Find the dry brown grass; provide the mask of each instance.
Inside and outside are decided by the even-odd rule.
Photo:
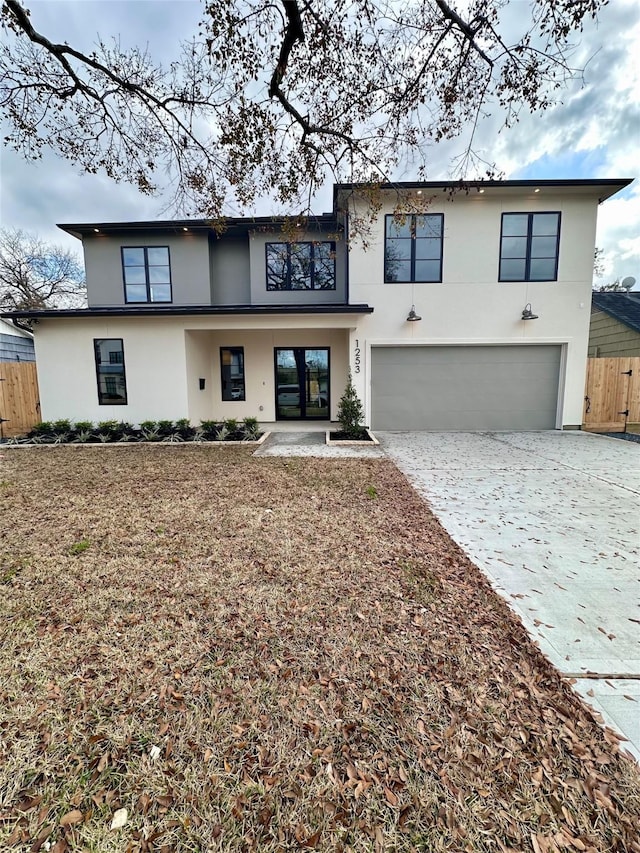
[[[54,448],[6,451],[1,461],[0,650],[0,849],[21,850],[152,851],[282,851],[308,849],[331,851],[639,851],[640,783],[636,766],[618,754],[616,738],[597,727],[587,710],[539,654],[522,628],[389,462],[376,460],[254,459],[246,449],[182,447]],[[111,830],[112,814],[122,807],[129,811],[125,827]]]

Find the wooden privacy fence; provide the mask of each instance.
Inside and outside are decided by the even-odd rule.
[[[0,362],[0,437],[13,437],[26,432],[41,420],[36,366],[35,362]]]
[[[596,432],[624,432],[629,424],[640,425],[640,357],[620,357],[618,358],[588,358],[583,419],[583,430]]]

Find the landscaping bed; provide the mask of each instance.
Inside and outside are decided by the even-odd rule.
[[[435,851],[637,851],[640,820],[640,778],[636,765],[619,754],[618,737],[597,725],[590,712],[535,647],[525,630],[389,461],[368,459],[255,458],[248,448],[179,447],[177,452],[138,445],[107,456],[97,448],[52,447],[49,452],[0,453],[0,849],[23,851],[289,851],[310,849],[348,853]]]
[[[366,426],[359,429],[351,431],[339,430],[328,430],[326,433],[326,443],[338,445],[370,445],[374,446],[379,444],[379,442],[372,432]]]
[[[248,417],[241,421],[231,419],[220,421],[201,421],[199,426],[193,426],[188,419],[174,420],[144,421],[138,426],[114,420],[103,421],[96,424],[86,421],[73,422],[69,420],[62,420],[38,423],[22,437],[7,440],[6,444],[102,444],[148,442],[176,443],[209,441],[218,442],[258,442],[264,434],[260,430],[257,419]]]

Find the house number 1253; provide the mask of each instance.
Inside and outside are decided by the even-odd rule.
[[[359,346],[359,340],[357,339],[355,340],[354,361],[354,370],[355,374],[360,373],[361,353]]]

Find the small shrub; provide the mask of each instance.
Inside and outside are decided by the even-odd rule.
[[[73,442],[78,443],[87,443],[91,441],[94,437],[93,430],[79,430],[76,425],[75,435],[72,439]]]
[[[56,436],[64,435],[68,434],[72,429],[70,420],[66,419],[62,419],[53,422],[52,426],[52,430]]]
[[[177,443],[184,442],[184,439],[180,431],[175,428],[172,432],[166,434],[162,437],[162,441],[168,443]]]
[[[260,430],[259,428],[258,419],[254,417],[244,417],[242,428],[245,440],[255,440],[258,438]]]
[[[74,425],[74,430],[77,432],[91,432],[93,429],[93,423],[90,421],[77,421]]]
[[[162,441],[163,436],[155,422],[144,422],[141,426],[141,439],[147,441]]]
[[[238,430],[238,423],[237,419],[227,419],[224,421],[224,425],[230,434],[236,433]]]
[[[195,428],[191,426],[189,419],[185,418],[176,421],[175,427],[175,431],[181,438],[181,439],[186,441],[194,438],[196,433]]]
[[[40,422],[35,424],[29,433],[29,437],[47,435],[52,433],[54,428],[52,422]]]
[[[220,441],[226,441],[229,435],[229,430],[225,421],[225,423],[220,424],[217,428],[215,432],[215,440]]]
[[[201,420],[200,425],[200,431],[201,437],[205,440],[215,440],[215,437],[220,426],[217,421],[209,420]]]
[[[169,420],[159,420],[157,423],[157,428],[160,435],[164,437],[168,436],[174,432],[174,425],[173,421]]]

